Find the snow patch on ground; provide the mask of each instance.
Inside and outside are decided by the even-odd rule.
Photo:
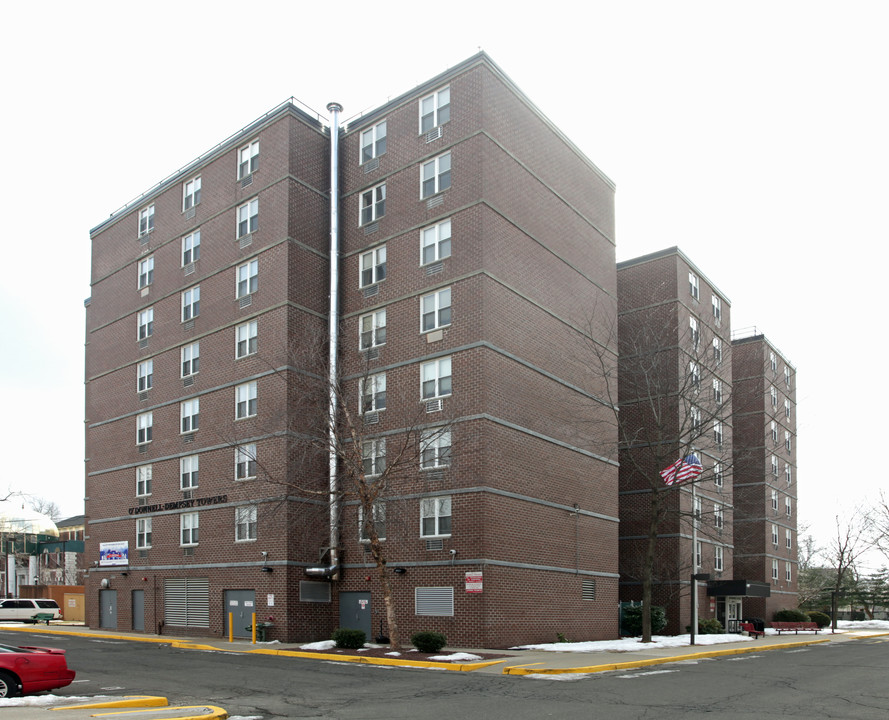
[[[645,649],[690,646],[690,634],[684,634],[675,636],[653,636],[651,643],[642,644],[639,638],[624,638],[617,640],[564,643],[554,643],[518,646],[510,649],[521,649],[556,652],[576,652],[580,653],[595,652],[631,652]],[[696,635],[696,645],[714,645],[723,643],[752,641],[753,637],[747,637],[734,634],[720,634],[716,635]]]
[[[54,705],[75,705],[81,703],[110,700],[113,696],[59,696],[46,694],[48,695],[33,695],[22,697],[0,699],[0,708],[13,707],[48,707]]]
[[[307,644],[299,646],[301,650],[310,651],[324,651],[333,649],[336,647],[336,643],[332,640],[327,640]]]
[[[429,661],[457,662],[468,662],[480,660],[483,658],[482,657],[474,654],[457,652],[452,654],[431,656],[429,657]]]

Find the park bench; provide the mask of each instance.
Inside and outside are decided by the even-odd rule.
[[[757,638],[764,635],[764,631],[755,630],[755,626],[751,623],[745,622],[740,622],[739,625],[740,629],[756,639]]]
[[[795,621],[797,622],[772,622],[771,627],[776,630],[777,630],[779,635],[785,631],[794,631],[796,635],[800,630],[807,631],[813,631],[817,634],[819,630],[817,623],[809,621],[810,622]]]
[[[31,616],[31,620],[34,625],[40,622],[45,622],[48,626],[50,622],[54,617],[54,613],[51,612],[47,613],[37,613]]]

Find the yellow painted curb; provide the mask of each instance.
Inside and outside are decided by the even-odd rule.
[[[506,659],[476,663],[456,663],[425,661],[413,661],[404,659],[368,657],[297,651],[264,649],[245,651],[248,653],[274,655],[341,662],[389,666],[429,668],[468,672],[504,662]]]
[[[226,720],[229,716],[226,710],[217,706],[207,705],[198,705],[194,706],[181,706],[167,707],[165,711],[198,710],[198,709],[207,711],[201,714],[189,715],[171,715],[169,720]],[[98,713],[91,716],[94,717],[118,717],[124,720],[131,718],[138,720],[139,714],[151,713],[152,720],[163,720],[157,714],[158,710],[138,710],[115,713]]]
[[[164,707],[168,705],[168,701],[166,697],[154,696],[127,696],[115,700],[50,708],[54,710],[91,709],[107,708],[130,707]]]
[[[825,638],[816,640],[768,645],[756,645],[748,647],[708,651],[685,655],[625,662],[583,667],[567,668],[548,668],[530,669],[525,666],[521,667],[508,667],[503,669],[503,674],[521,675],[540,674],[554,674],[577,673],[588,674],[618,670],[629,669],[707,658],[760,652],[764,651],[807,646],[831,641]]]

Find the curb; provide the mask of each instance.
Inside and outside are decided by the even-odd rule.
[[[143,708],[146,707],[164,707],[168,706],[168,701],[166,697],[156,696],[125,696],[117,700],[106,701],[66,706],[52,707],[52,711],[61,710],[93,709],[112,708],[137,707]]]

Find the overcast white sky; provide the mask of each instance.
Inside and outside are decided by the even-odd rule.
[[[0,390],[5,406],[0,425],[6,449],[0,486],[55,499],[66,516],[83,512],[83,300],[89,296],[89,230],[122,205],[291,95],[323,114],[328,101],[342,102],[346,118],[384,102],[483,49],[516,83],[617,185],[617,253],[619,261],[677,244],[731,300],[734,329],[757,325],[798,367],[800,520],[826,541],[837,511],[871,503],[885,483],[885,469],[873,443],[880,438],[886,398],[882,325],[889,189],[888,4],[884,2],[631,2],[451,2],[443,3],[163,2],[18,3],[4,11],[2,132],[7,169],[2,178],[5,277],[0,285]]]

